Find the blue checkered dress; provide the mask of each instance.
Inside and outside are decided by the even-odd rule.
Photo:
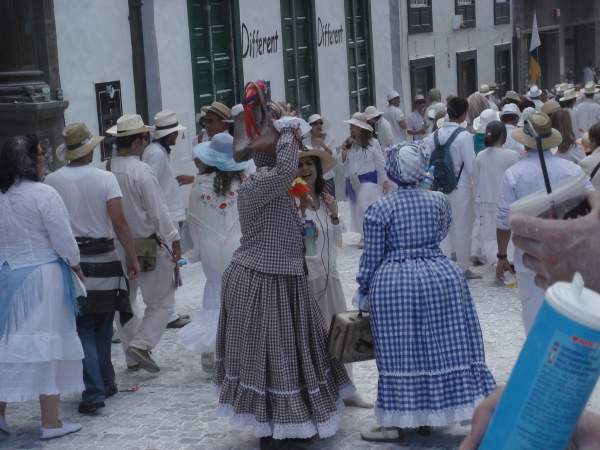
[[[444,426],[470,419],[477,404],[495,388],[495,382],[485,363],[483,340],[476,311],[465,279],[459,267],[442,254],[439,245],[447,233],[451,220],[450,205],[443,194],[406,186],[373,204],[366,211],[364,226],[365,249],[361,259],[357,280],[362,294],[368,295],[379,376],[376,412],[379,423],[383,426],[410,428],[421,426]]]

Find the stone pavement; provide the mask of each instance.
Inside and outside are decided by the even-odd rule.
[[[154,355],[162,370],[156,375],[145,372],[127,373],[120,345],[113,345],[113,359],[121,392],[107,401],[107,405],[97,417],[80,416],[77,412],[78,398],[73,396],[66,397],[62,403],[63,419],[82,422],[83,430],[70,436],[49,442],[39,441],[39,405],[35,402],[8,405],[7,420],[17,434],[6,439],[0,436],[0,449],[121,450],[185,450],[199,449],[222,450],[258,450],[258,441],[249,429],[241,431],[230,428],[226,419],[214,417],[216,398],[210,380],[202,373],[198,356],[186,352],[176,344],[176,330],[167,330]],[[498,382],[505,382],[523,341],[519,302],[515,290],[495,285],[492,269],[483,269],[484,279],[470,282],[484,334],[488,363]],[[340,431],[332,438],[305,446],[314,450],[340,450],[456,449],[469,428],[459,426],[446,430],[435,430],[431,437],[409,436],[406,445],[368,443],[360,439],[360,430],[375,424],[372,410],[348,408],[343,412]],[[204,280],[200,265],[196,264],[183,269],[184,286],[177,293],[178,312],[190,312],[200,304]],[[348,303],[355,288],[354,279],[360,252],[355,245],[356,235],[344,234],[345,244],[339,255],[339,269]],[[355,364],[355,383],[360,392],[373,400],[376,394],[377,372],[374,361]],[[597,388],[590,404],[596,411],[600,411],[600,392]]]

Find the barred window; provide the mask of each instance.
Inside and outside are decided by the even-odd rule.
[[[509,24],[510,22],[510,0],[494,0],[494,25]]]
[[[463,15],[463,26],[466,28],[473,28],[476,26],[475,5],[475,0],[455,0],[455,15]]]
[[[429,32],[433,32],[432,19],[432,4],[431,0],[408,0],[408,32],[411,34],[416,33]]]

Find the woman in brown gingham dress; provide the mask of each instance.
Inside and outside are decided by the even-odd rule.
[[[333,435],[338,427],[341,393],[353,394],[354,389],[341,363],[331,359],[327,351],[324,321],[317,304],[310,293],[305,273],[304,254],[301,221],[287,192],[297,172],[300,141],[294,127],[288,126],[280,131],[276,159],[258,153],[253,155],[258,171],[241,185],[238,198],[239,215],[242,233],[241,244],[222,278],[222,304],[217,335],[215,383],[219,388],[218,414],[230,416],[235,424],[254,426],[256,436],[276,439],[309,438],[317,434],[322,438]]]

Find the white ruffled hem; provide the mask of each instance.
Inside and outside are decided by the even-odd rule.
[[[474,410],[485,397],[480,397],[471,404],[458,407],[441,410],[428,410],[404,412],[402,411],[385,411],[378,407],[374,408],[377,419],[379,425],[385,427],[412,428],[417,428],[423,426],[444,427],[471,420]]]

